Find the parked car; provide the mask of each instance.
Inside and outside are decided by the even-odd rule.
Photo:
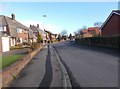
[[[75,38],[73,38],[69,41],[74,42],[75,42]]]

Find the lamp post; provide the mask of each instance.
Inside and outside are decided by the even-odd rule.
[[[43,16],[43,31],[45,28],[45,23],[44,18],[48,16],[44,15]]]
[[[47,42],[45,42],[46,38],[45,27],[45,23],[44,19],[46,16],[47,15],[43,15],[43,33],[44,31],[43,36],[44,40],[43,38],[43,44]]]

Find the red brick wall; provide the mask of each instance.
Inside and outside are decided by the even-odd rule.
[[[103,28],[101,32],[101,35],[104,36],[109,36],[116,35],[120,34],[120,31],[117,30],[120,30],[120,25],[119,27],[120,23],[120,20],[119,22],[120,18],[119,16],[114,14],[109,20]],[[118,19],[119,17],[119,21]]]
[[[2,74],[0,71],[0,76],[2,76],[2,87],[8,87],[10,83],[13,79],[13,76],[17,76],[21,71],[30,61],[40,50],[41,48],[42,50],[42,46],[41,44],[38,48],[38,49],[35,50],[22,58],[15,63],[6,68],[2,70]]]
[[[28,32],[26,33],[25,34],[22,30],[22,33],[18,33],[17,36],[18,34],[18,38],[22,38],[22,43],[26,37],[28,41]]]

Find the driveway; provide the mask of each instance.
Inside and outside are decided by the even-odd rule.
[[[6,52],[2,53],[2,55],[15,55],[19,54],[22,55],[26,55],[28,52],[29,48],[24,48],[22,49],[17,49]]]

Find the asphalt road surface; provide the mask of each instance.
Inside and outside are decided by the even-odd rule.
[[[54,44],[54,48],[55,48],[60,57],[62,62],[67,70],[68,73],[70,78],[71,83],[73,87],[110,87],[106,89],[109,89],[111,87],[118,87],[118,54],[119,56],[118,50],[107,48],[100,47],[94,46],[87,46],[81,45],[79,46],[71,42],[64,42],[60,43]],[[97,88],[95,89],[100,89],[98,88]]]

